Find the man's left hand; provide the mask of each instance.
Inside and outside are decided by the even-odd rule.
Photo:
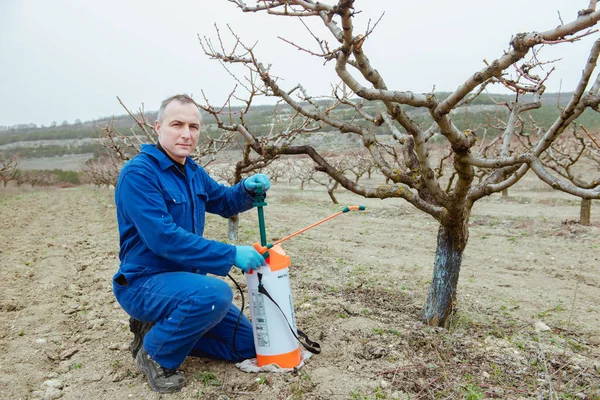
[[[267,191],[270,187],[270,181],[267,175],[263,174],[256,174],[251,176],[244,181],[244,186],[246,190],[252,194],[255,194],[255,191],[257,184],[261,184],[263,189],[263,193]]]

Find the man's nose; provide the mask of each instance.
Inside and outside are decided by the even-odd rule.
[[[186,138],[190,137],[191,133],[190,131],[190,127],[186,125],[182,130],[182,136]]]

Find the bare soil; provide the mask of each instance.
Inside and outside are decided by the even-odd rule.
[[[475,205],[459,285],[458,311],[448,329],[426,327],[420,320],[420,310],[426,299],[435,252],[437,222],[401,201],[363,199],[348,193],[339,193],[340,207],[332,204],[323,188],[309,185],[302,191],[286,182],[273,184],[266,209],[267,233],[271,241],[280,238],[352,204],[366,204],[367,211],[345,214],[282,245],[292,259],[291,279],[298,326],[322,344],[323,353],[312,357],[302,369],[288,374],[246,374],[229,363],[190,358],[181,366],[190,381],[183,392],[165,397],[151,391],[143,375],[137,372],[128,348],[131,337],[126,316],[113,297],[110,279],[118,267],[118,240],[112,190],[88,187],[42,190],[7,188],[0,190],[0,399],[155,399],[162,398],[185,399],[461,399],[497,398],[508,399],[600,399],[600,351],[600,300],[599,222],[593,213],[593,226],[578,226],[579,200],[526,181],[503,198],[497,194]],[[258,241],[257,213],[250,211],[240,218],[240,244]],[[206,237],[226,241],[227,220],[209,216]],[[243,283],[243,276],[235,271],[234,278]]]

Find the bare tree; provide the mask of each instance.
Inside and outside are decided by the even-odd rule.
[[[30,183],[32,187],[36,186],[40,186],[47,187],[58,184],[59,180],[57,176],[49,171],[45,170],[32,170],[28,172],[28,183]]]
[[[18,170],[16,175],[15,177],[15,181],[18,187],[21,187],[23,183],[27,183],[30,181],[29,172],[30,171],[22,170]]]
[[[320,171],[318,165],[313,169],[318,173],[311,174],[311,180],[325,187],[330,198],[334,204],[339,204],[334,192],[339,188],[339,182],[333,178],[324,171]],[[332,165],[336,170],[338,174],[342,174],[352,169],[352,160],[346,155],[329,157],[324,155],[330,165]]]
[[[373,160],[370,155],[366,150],[357,151],[352,151],[346,155],[347,159],[346,163],[348,167],[347,171],[356,177],[354,181],[357,185],[360,178],[366,173],[370,179],[374,167]]]
[[[108,187],[112,186],[116,186],[120,170],[123,164],[123,160],[112,153],[106,156],[95,159],[88,160],[85,165],[83,172],[88,182],[93,184],[97,187],[104,186]]]
[[[206,170],[214,179],[221,183],[226,183],[233,186],[235,179],[235,167],[229,164],[211,164]]]
[[[299,190],[304,190],[304,186],[312,180],[314,176],[317,171],[315,168],[315,164],[310,160],[305,159],[301,159],[291,164],[291,172],[293,176],[297,178],[300,182]]]
[[[267,166],[264,171],[274,183],[277,183],[279,178],[284,178],[288,174],[289,168],[288,164],[284,162],[278,161],[274,161]]]
[[[600,184],[600,149],[597,145],[593,136],[581,125],[581,132],[577,132],[577,125],[573,124],[573,128],[569,134],[566,133],[560,136],[542,156],[541,161],[546,167],[555,171],[558,175],[571,182],[579,187],[592,189]],[[580,214],[579,223],[583,225],[589,225],[591,217],[591,205],[592,199],[587,197],[581,197]],[[590,169],[595,170],[596,175],[592,177],[589,173]]]
[[[431,325],[445,325],[455,308],[457,285],[463,255],[469,236],[469,219],[472,207],[477,200],[511,187],[530,169],[543,181],[555,188],[581,197],[600,198],[600,187],[580,188],[571,182],[553,174],[540,162],[540,157],[577,117],[587,108],[600,112],[600,78],[591,79],[600,51],[600,39],[594,41],[580,79],[568,103],[551,126],[545,130],[530,152],[518,152],[512,148],[518,119],[523,112],[541,107],[547,73],[537,74],[540,64],[538,50],[541,46],[572,42],[597,32],[590,30],[600,19],[594,0],[571,21],[542,32],[519,33],[513,36],[508,49],[473,73],[447,98],[438,99],[434,92],[421,94],[406,90],[392,90],[367,56],[368,39],[378,23],[370,23],[358,32],[354,23],[356,12],[353,0],[340,0],[332,4],[302,0],[266,0],[250,7],[241,0],[229,0],[244,12],[265,12],[276,17],[291,16],[324,24],[332,39],[331,43],[308,30],[316,40],[316,49],[304,48],[287,39],[288,43],[305,53],[318,57],[331,64],[342,83],[335,87],[329,102],[318,101],[299,85],[283,89],[280,79],[272,75],[269,66],[258,60],[253,47],[247,46],[232,32],[235,44],[228,50],[219,36],[220,46],[213,46],[210,40],[203,39],[203,48],[206,54],[226,65],[244,65],[247,72],[246,78],[236,77],[238,83],[244,83],[252,98],[260,95],[275,96],[288,104],[306,129],[326,127],[337,132],[348,133],[359,137],[374,163],[391,184],[371,187],[360,185],[337,171],[315,148],[307,144],[264,142],[242,122],[235,126],[256,153],[269,157],[284,154],[307,154],[324,171],[346,189],[368,198],[401,198],[440,222],[432,282],[423,312],[424,321]],[[515,95],[500,141],[500,153],[488,156],[477,150],[478,130],[460,130],[453,121],[453,113],[491,85],[502,85],[514,91]],[[444,184],[436,175],[429,151],[431,137],[440,136],[452,162],[451,182]],[[387,125],[398,149],[396,162],[389,156],[390,144],[381,142],[374,132],[383,124]],[[405,106],[424,109],[433,121],[430,126],[420,126],[406,113]],[[354,112],[351,120],[343,118],[344,113],[337,112],[342,105]],[[475,178],[478,168],[490,170],[478,182]],[[368,108],[371,100],[382,106]],[[533,98],[529,101],[522,98],[527,92]],[[312,72],[305,70],[304,78],[309,79]],[[514,74],[508,73],[512,66],[517,67]]]
[[[18,172],[19,157],[16,155],[14,155],[4,160],[0,159],[0,179],[3,183],[3,186],[6,187],[9,182],[16,179]]]

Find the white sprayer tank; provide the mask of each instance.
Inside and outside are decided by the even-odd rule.
[[[276,364],[283,368],[290,368],[297,367],[301,362],[301,356],[299,344],[290,327],[296,332],[296,323],[294,313],[289,276],[290,258],[278,244],[269,249],[269,257],[266,261],[268,265],[246,274],[252,320],[255,347],[257,355],[257,363],[259,367],[270,364]],[[259,292],[259,274],[262,274],[261,283],[272,298],[279,306],[281,310],[266,296]],[[256,243],[255,248],[262,253],[267,249]]]

